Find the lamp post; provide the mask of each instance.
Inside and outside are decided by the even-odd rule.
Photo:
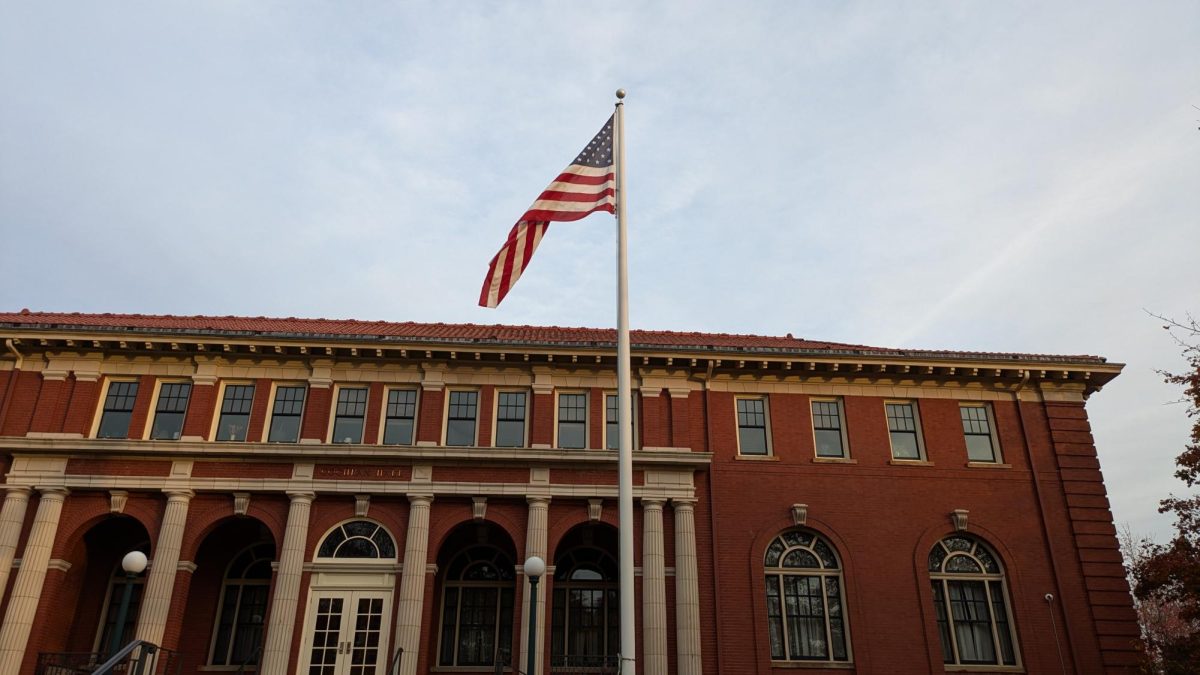
[[[145,570],[148,564],[147,556],[139,551],[132,551],[124,556],[121,562],[126,578],[123,595],[111,638],[109,652],[110,657],[120,649],[133,589],[133,583],[136,577]]]
[[[540,577],[546,572],[546,565],[544,560],[537,556],[532,556],[524,562],[524,574],[529,578],[530,588],[530,601],[526,675],[534,675],[536,662],[537,641],[536,637],[537,625],[537,587]]]

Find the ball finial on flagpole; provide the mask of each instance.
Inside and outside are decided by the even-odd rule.
[[[622,88],[620,88],[616,90],[616,97],[619,99],[623,99],[626,95],[626,91]]]

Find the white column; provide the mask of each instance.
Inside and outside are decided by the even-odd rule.
[[[156,543],[136,628],[135,637],[157,645],[161,645],[171,604],[183,535],[190,501],[194,496],[194,492],[187,490],[170,490],[158,538]]]
[[[527,501],[528,505],[527,532],[524,559],[534,556],[541,558],[551,565],[547,552],[549,497],[528,497]],[[536,637],[537,650],[536,669],[531,675],[540,675],[545,671],[543,654],[545,653],[544,640],[548,627],[546,623],[546,574],[539,581],[536,614],[538,630]],[[522,574],[522,607],[521,636],[518,648],[513,650],[514,665],[518,663],[516,656],[521,654],[520,663],[527,663],[527,655],[522,652],[527,651],[529,628],[530,590],[529,579]]]
[[[38,606],[64,501],[68,491],[62,487],[39,488],[39,503],[24,551],[0,633],[0,675],[16,675],[20,671],[26,647]]]
[[[663,499],[642,498],[641,503],[644,517],[643,534],[642,585],[643,623],[642,638],[644,647],[643,672],[647,675],[668,675],[666,604],[665,593],[665,561],[663,527]]]
[[[675,534],[675,554],[677,675],[702,675],[698,573],[697,564],[694,513],[694,500],[673,499]]]
[[[299,592],[306,545],[311,507],[315,494],[306,492],[291,492],[288,516],[276,576],[260,671],[264,675],[286,675],[291,651],[291,647],[299,600]]]
[[[428,554],[429,520],[433,496],[426,494],[409,494],[410,507],[399,596],[395,641],[390,650],[394,653],[397,648],[403,648],[404,652],[401,661],[400,675],[415,675],[420,647],[421,627]]]
[[[2,600],[8,581],[24,521],[31,490],[24,486],[9,486],[7,490],[2,508],[0,508],[0,600]]]

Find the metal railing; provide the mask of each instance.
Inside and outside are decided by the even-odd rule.
[[[552,675],[574,675],[579,674],[602,675],[614,675],[619,672],[620,664],[619,656],[614,655],[594,656],[579,656],[558,656],[551,659],[549,671]]]
[[[90,675],[96,668],[100,661],[102,655],[97,652],[61,652],[49,653],[43,652],[38,654],[35,671],[39,675]]]
[[[178,675],[182,667],[182,660],[176,652],[161,648],[152,643],[141,640],[136,640],[121,649],[94,670],[90,675]]]
[[[404,652],[403,647],[398,647],[394,653],[390,670],[391,675],[398,675],[399,669]]]
[[[263,652],[263,646],[259,645],[238,666],[237,675],[243,675],[252,666],[255,671],[261,670],[261,664]]]

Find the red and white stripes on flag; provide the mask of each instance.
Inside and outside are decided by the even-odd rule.
[[[507,240],[492,260],[481,291],[479,305],[493,308],[498,306],[527,267],[535,250],[553,221],[575,221],[597,211],[616,212],[613,121],[610,117],[607,123],[570,165],[554,179],[512,228]]]

